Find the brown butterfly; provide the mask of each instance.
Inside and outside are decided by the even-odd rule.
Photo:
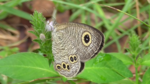
[[[82,71],[83,71],[85,64],[85,62],[91,59],[97,55],[102,48],[104,44],[104,36],[100,31],[96,29],[91,26],[84,24],[78,23],[74,23],[68,22],[70,23],[65,23],[59,24],[57,23],[53,25],[54,28],[52,32],[52,40],[53,38],[52,46],[52,50],[54,57],[54,67],[55,69],[59,74],[64,76],[70,78],[74,77]]]

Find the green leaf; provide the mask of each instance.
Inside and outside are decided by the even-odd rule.
[[[33,34],[37,37],[39,37],[39,34],[37,32],[33,31],[28,31],[28,32]]]
[[[150,69],[148,69],[145,73],[144,75],[142,84],[150,84],[150,79],[149,81],[150,77]]]
[[[59,78],[50,78],[52,79],[48,78],[44,78],[39,80],[28,81],[24,82],[14,83],[15,84],[56,84],[56,82],[61,80],[61,78],[57,77]]]
[[[41,40],[39,39],[36,39],[32,40],[40,44],[41,42]]]
[[[67,78],[63,77],[62,78],[63,82],[66,82],[67,80]]]
[[[141,64],[143,65],[150,66],[150,53],[148,53],[148,54],[144,56],[142,61]]]
[[[3,74],[4,74],[9,77],[20,80],[24,80],[24,81],[36,79],[38,78],[49,77],[59,76],[53,68],[53,66],[50,67],[48,63],[48,60],[42,56],[38,54],[34,53],[17,53],[19,54],[15,54],[7,57],[0,60],[0,73]]]
[[[72,84],[77,84],[72,80],[68,80],[69,83]]]
[[[95,58],[87,62],[86,61],[86,66],[83,72],[77,76],[77,77],[86,79],[96,83],[101,83],[112,82],[120,80],[128,77],[132,77],[132,73],[128,69],[126,66],[126,65],[123,64],[122,61],[119,60],[112,56],[108,54],[97,54],[99,55]]]
[[[128,65],[132,64],[132,61],[130,57],[122,53],[108,53],[111,55],[122,61],[124,64]]]

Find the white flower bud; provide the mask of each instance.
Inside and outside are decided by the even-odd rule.
[[[42,32],[40,35],[40,38],[43,42],[45,40],[45,36]]]

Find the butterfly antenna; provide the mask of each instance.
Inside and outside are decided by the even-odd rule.
[[[56,19],[57,9],[55,8],[53,12],[52,17],[53,25],[57,24]]]

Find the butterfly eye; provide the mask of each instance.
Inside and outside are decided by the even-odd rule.
[[[59,64],[57,64],[56,67],[57,70],[61,70],[61,65]]]
[[[85,46],[89,46],[91,43],[91,34],[88,32],[84,32],[82,36],[82,42]]]

